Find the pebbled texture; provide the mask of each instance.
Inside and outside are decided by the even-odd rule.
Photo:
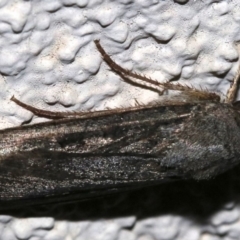
[[[234,43],[239,40],[238,1],[225,1],[215,2],[191,1],[185,2],[175,1],[123,1],[117,2],[108,0],[102,1],[69,1],[52,0],[47,2],[29,1],[3,1],[0,10],[0,15],[7,19],[0,24],[1,41],[0,62],[0,71],[2,75],[0,97],[3,106],[1,124],[2,128],[13,126],[30,120],[32,115],[8,101],[13,94],[23,101],[44,109],[68,111],[75,110],[105,109],[106,107],[131,106],[135,104],[135,100],[146,103],[159,98],[158,94],[131,86],[123,82],[103,64],[100,56],[93,43],[93,39],[99,39],[114,59],[124,67],[137,71],[162,81],[170,80],[174,81],[181,80],[182,82],[204,87],[225,94],[237,69],[238,53]]]
[[[73,0],[21,1],[1,0],[0,5],[0,98],[1,102],[0,123],[2,128],[17,126],[32,119],[32,114],[20,108],[9,100],[13,94],[23,101],[38,107],[53,110],[77,110],[104,109],[108,107],[133,106],[136,98],[140,102],[149,102],[160,97],[157,94],[131,86],[123,82],[102,63],[101,58],[93,44],[93,39],[99,39],[115,60],[123,66],[146,74],[162,81],[172,79],[218,91],[225,94],[237,69],[238,54],[234,42],[239,40],[240,5],[238,0],[228,1],[213,1],[155,0],[151,1],[139,0],[102,1],[98,0]],[[239,197],[238,172],[231,172],[228,179],[224,178],[215,185],[177,185],[174,192],[174,185],[166,185],[171,191],[166,191],[158,198],[159,188],[143,193],[134,198],[134,193],[130,198],[134,199],[133,203],[121,201],[126,195],[120,196],[100,204],[98,201],[75,208],[68,206],[66,211],[55,206],[57,214],[52,214],[55,218],[22,219],[20,214],[15,218],[4,215],[0,216],[1,239],[92,239],[191,239],[193,240],[239,239]],[[112,218],[105,215],[106,209],[110,209],[114,205],[120,209],[120,213]],[[139,205],[138,212],[150,209],[152,213],[140,216],[135,212],[129,211]],[[51,215],[50,207],[39,210],[41,217]],[[80,218],[84,211],[92,213],[95,220],[86,217]],[[202,212],[209,212],[200,221],[198,215]],[[72,221],[68,214],[74,215],[79,222]],[[34,118],[34,123],[44,119]],[[168,209],[163,202],[170,202]],[[31,214],[25,215],[33,217],[34,213],[30,209]],[[179,206],[178,211],[173,211],[174,207]],[[121,212],[125,210],[126,215],[122,217]],[[162,207],[163,211],[157,211],[156,208]],[[142,198],[142,205],[136,200]],[[61,221],[70,218],[69,222]],[[186,216],[187,208],[190,216]],[[107,220],[100,220],[105,216]],[[209,189],[206,193],[203,189]],[[182,194],[186,198],[180,198]]]

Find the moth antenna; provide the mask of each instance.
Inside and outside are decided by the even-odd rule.
[[[112,60],[111,58],[105,51],[101,45],[99,40],[95,40],[94,42],[97,48],[101,54],[104,60],[112,69],[113,70],[119,74],[123,75],[127,75],[132,77],[154,85],[159,87],[159,85],[158,81],[150,79],[146,77],[142,76],[139,74],[133,72],[127,69],[127,70],[123,68]]]
[[[200,90],[196,90],[192,89],[188,86],[184,86],[180,84],[165,83],[160,83],[156,80],[154,80],[144,75],[139,74],[123,68],[112,60],[111,58],[105,51],[101,45],[99,40],[94,40],[95,44],[97,48],[101,54],[105,62],[109,65],[111,69],[121,76],[124,80],[128,80],[132,82],[134,82],[133,80],[128,77],[130,77],[141,80],[146,83],[148,83],[156,87],[151,87],[156,91],[157,91],[156,86],[157,87],[162,87],[165,89],[183,91],[190,91],[190,90],[196,93],[200,96],[206,95],[206,93],[202,94]],[[212,101],[212,99],[219,100],[220,98],[217,94],[213,93],[208,95],[210,96],[209,97]],[[139,85],[144,86],[144,84],[140,83],[139,84]]]

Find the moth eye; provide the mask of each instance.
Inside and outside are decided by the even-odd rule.
[[[170,176],[169,178],[173,180],[179,180],[183,178],[180,176]]]
[[[233,107],[237,109],[238,110],[240,110],[240,101],[237,101],[233,103]]]

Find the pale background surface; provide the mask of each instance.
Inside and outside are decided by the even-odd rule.
[[[31,120],[33,115],[9,100],[12,95],[27,103],[43,109],[59,111],[79,111],[131,106],[136,99],[143,104],[159,98],[159,94],[146,90],[140,89],[125,83],[104,64],[92,40],[99,39],[106,50],[120,65],[162,81],[172,80],[179,81],[198,87],[202,87],[225,94],[238,68],[239,54],[234,43],[240,41],[240,0],[202,0],[117,0],[34,0],[30,1],[18,0],[0,0],[0,7],[0,128],[12,127]],[[24,239],[36,240],[41,239],[80,239],[155,240],[195,240],[240,239],[239,205],[237,199],[229,199],[217,211],[207,216],[203,222],[196,221],[197,215],[188,217],[168,211],[163,214],[150,216],[141,219],[133,215],[103,219],[100,215],[93,220],[88,218],[75,221],[66,221],[53,218],[14,218],[10,216],[0,216],[0,238],[5,240]],[[34,117],[33,123],[45,120]],[[150,196],[148,205],[152,205]],[[208,203],[203,201],[203,205]]]

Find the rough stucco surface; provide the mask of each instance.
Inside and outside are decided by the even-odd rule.
[[[148,90],[140,89],[125,83],[106,66],[96,49],[93,40],[99,39],[106,50],[121,66],[147,75],[159,81],[178,81],[198,87],[202,87],[225,94],[238,68],[239,55],[235,42],[240,41],[240,0],[203,0],[117,0],[47,0],[43,1],[1,0],[0,5],[0,125],[2,129],[30,121],[36,122],[45,120],[35,117],[9,100],[13,95],[25,102],[43,109],[68,111],[94,110],[134,105],[135,101],[146,103],[161,97],[157,94]],[[0,238],[5,240],[24,239],[36,240],[41,239],[79,239],[156,240],[197,240],[240,239],[239,198],[236,181],[227,175],[229,186],[221,179],[213,183],[215,193],[202,183],[187,183],[179,186],[171,185],[136,193],[139,197],[134,204],[130,193],[120,195],[110,200],[102,200],[62,207],[53,206],[33,211],[28,214],[13,212],[13,216],[7,215],[0,216]],[[189,199],[195,199],[191,208]],[[222,187],[216,191],[215,184]],[[40,217],[34,217],[37,211]],[[160,198],[156,193],[162,193]],[[203,208],[207,213],[203,214]],[[185,194],[186,198],[180,196]],[[115,211],[112,216],[111,211]],[[73,213],[73,218],[69,217]]]

